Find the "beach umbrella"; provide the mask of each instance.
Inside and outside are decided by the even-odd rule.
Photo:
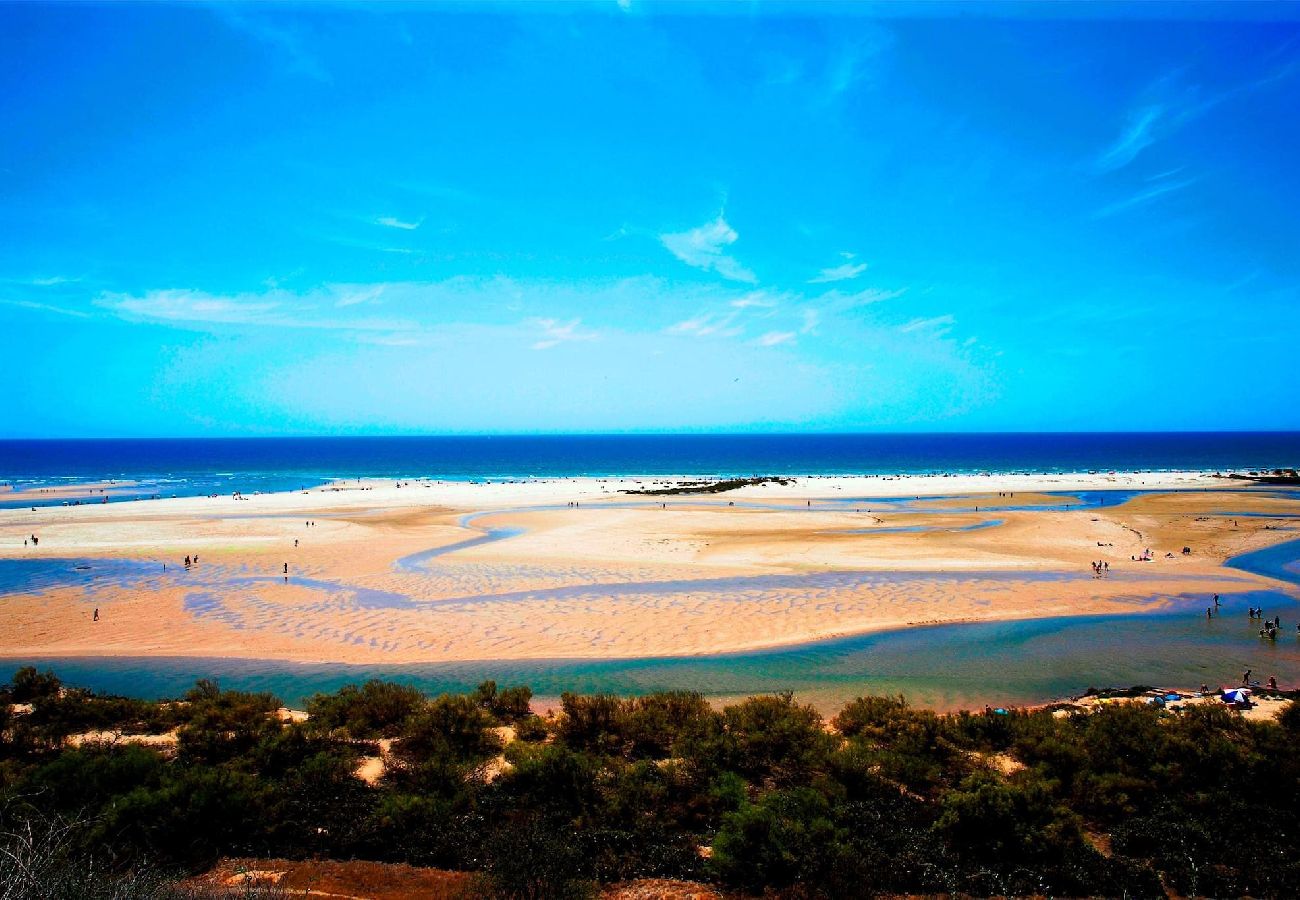
[[[1222,697],[1223,701],[1229,703],[1244,703],[1248,702],[1251,690],[1247,688],[1236,689],[1225,691]]]

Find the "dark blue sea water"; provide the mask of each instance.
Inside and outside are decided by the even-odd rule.
[[[134,484],[106,493],[110,500],[155,496],[287,490],[344,477],[425,477],[447,479],[510,479],[530,477],[645,475],[689,475],[712,476],[1152,470],[1236,470],[1300,466],[1300,432],[1213,433],[685,435],[629,435],[289,438],[243,439],[0,440],[0,482],[26,487],[113,480]]]

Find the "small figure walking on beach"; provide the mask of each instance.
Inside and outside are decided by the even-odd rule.
[[[95,607],[93,614],[93,622],[99,622],[99,609]]]
[[[1220,605],[1220,595],[1216,593],[1213,598],[1214,605],[1217,609]]]
[[[1252,671],[1251,669],[1246,669],[1243,675],[1243,685],[1250,685],[1250,678]]]

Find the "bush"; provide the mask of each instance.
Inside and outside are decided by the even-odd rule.
[[[621,709],[620,730],[632,756],[643,758],[662,758],[676,754],[682,741],[688,737],[703,735],[716,716],[702,695],[695,692],[676,691],[651,694],[626,701]]]
[[[10,702],[17,703],[26,703],[57,695],[63,685],[60,680],[52,671],[38,672],[33,666],[25,666],[18,669],[13,676],[9,690]]]
[[[280,699],[268,693],[255,694],[237,691],[222,691],[215,681],[202,680],[185,696],[190,706],[184,712],[187,722],[178,730],[178,745],[181,758],[187,761],[214,764],[228,761],[247,753],[265,738],[279,731],[283,724],[273,715],[282,705]]]
[[[346,685],[333,694],[316,694],[307,701],[309,720],[314,728],[329,731],[340,729],[353,738],[397,737],[407,721],[425,705],[426,699],[423,693],[414,687],[372,678],[360,686]]]
[[[491,896],[505,900],[576,900],[595,896],[595,885],[590,878],[588,861],[580,851],[580,843],[571,826],[563,822],[534,817],[520,821],[510,822],[494,834],[488,846],[488,872]]]
[[[516,720],[515,729],[516,739],[527,742],[537,742],[545,740],[549,736],[550,731],[545,720],[535,714]]]
[[[713,844],[713,866],[723,880],[735,886],[757,891],[767,887],[783,888],[798,883],[814,885],[824,882],[836,866],[839,844],[837,830],[831,818],[830,803],[819,793],[806,787],[768,793],[756,804],[748,804],[726,816]]]
[[[502,742],[491,730],[494,720],[472,697],[463,695],[442,695],[406,722],[394,751],[406,761],[419,762],[441,757],[457,760],[471,760],[484,758],[500,751]]]
[[[620,726],[622,701],[613,695],[599,695],[581,696],[565,692],[561,696],[562,713],[557,728],[557,735],[565,744],[575,749],[612,753],[621,751],[623,743]]]
[[[821,717],[812,707],[796,704],[789,693],[774,696],[756,697],[726,708],[705,734],[684,741],[683,753],[707,770],[731,770],[747,778],[778,786],[788,786],[807,783],[827,769],[830,755],[839,741],[825,730]]]
[[[500,721],[506,723],[513,723],[532,714],[530,705],[532,696],[532,690],[526,686],[509,687],[499,691],[495,681],[487,680],[480,684],[476,690],[474,696],[482,707]]]

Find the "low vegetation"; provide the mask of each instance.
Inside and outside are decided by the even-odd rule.
[[[145,703],[66,689],[54,675],[23,669],[0,699],[0,871],[8,897],[173,896],[167,879],[207,869],[220,857],[371,860],[474,872],[475,890],[503,897],[580,897],[599,884],[649,877],[711,881],[739,893],[800,897],[949,893],[981,895],[1300,895],[1300,709],[1292,704],[1275,723],[1248,722],[1223,706],[1201,705],[1174,714],[1139,703],[1110,703],[1092,712],[935,715],[896,698],[866,697],[851,702],[829,722],[788,695],[755,697],[717,710],[697,694],[678,692],[635,698],[563,695],[559,714],[543,719],[530,713],[528,690],[485,684],[473,693],[429,698],[401,685],[375,681],[312,698],[305,722],[282,716],[275,696],[228,691],[207,680],[173,703]],[[373,785],[356,777],[357,764],[383,744],[386,769]],[[146,732],[175,734],[167,745],[143,745],[125,737]],[[101,741],[68,741],[86,730],[113,735]]]

